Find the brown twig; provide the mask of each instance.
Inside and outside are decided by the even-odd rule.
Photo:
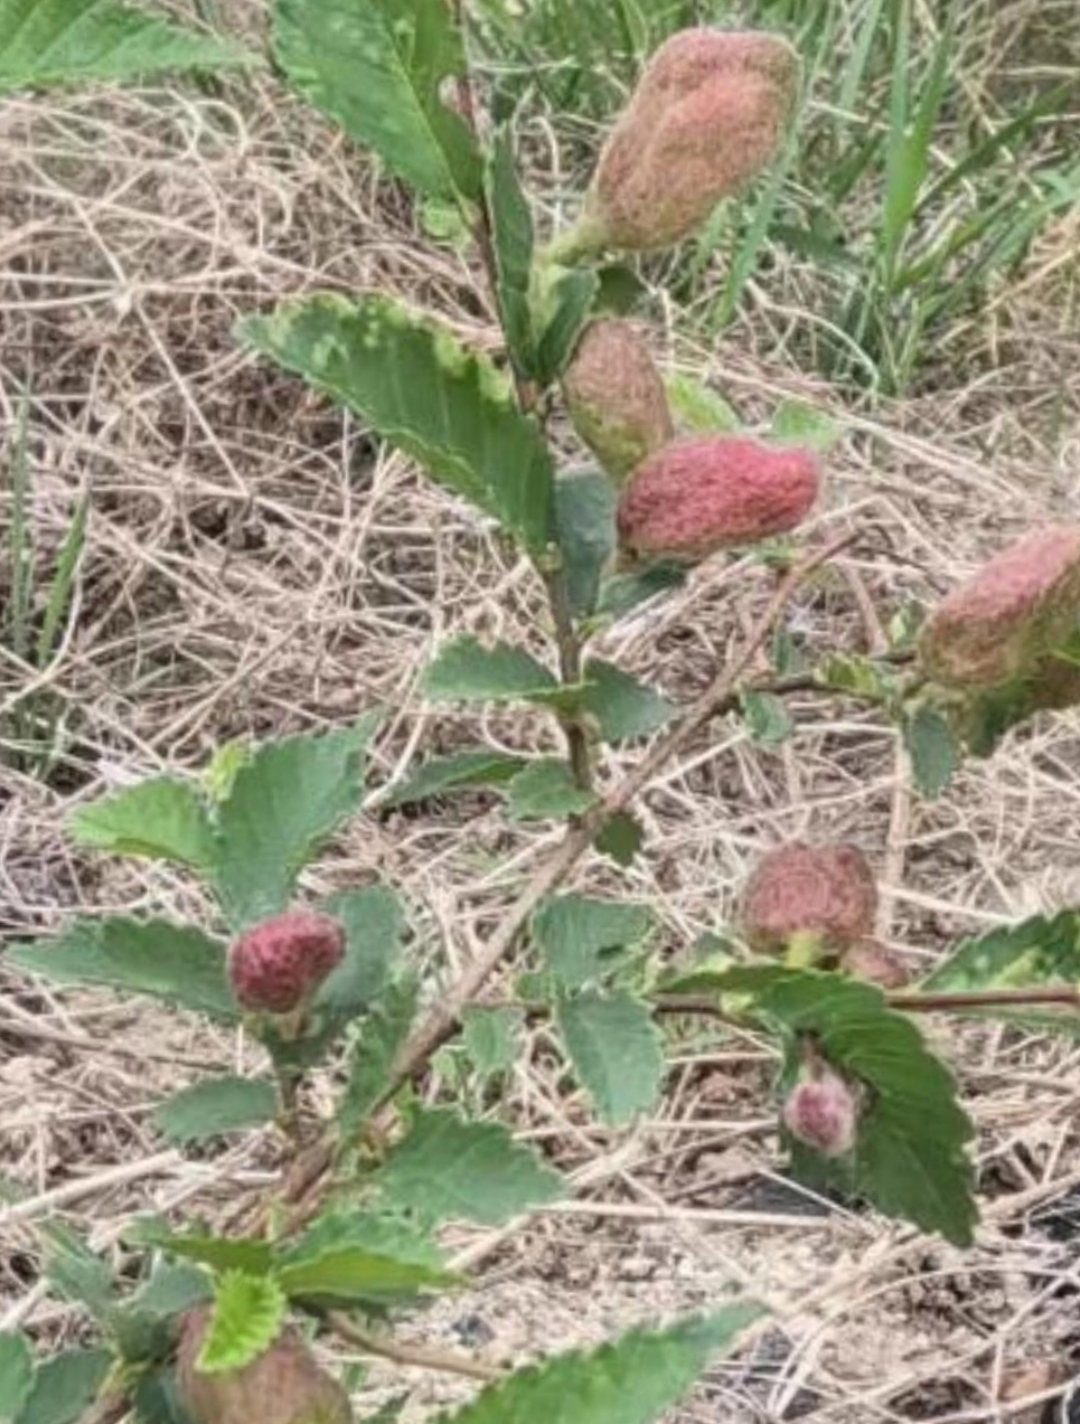
[[[406,1344],[379,1332],[371,1331],[360,1326],[342,1312],[329,1312],[325,1318],[328,1325],[344,1340],[366,1353],[388,1359],[398,1364],[437,1372],[454,1374],[488,1382],[501,1378],[504,1372],[501,1368],[467,1353]]]
[[[1055,1005],[1080,1009],[1080,990],[1067,986],[1051,986],[1045,988],[982,990],[934,993],[904,992],[893,993],[885,996],[890,1007],[908,1012],[944,1012],[983,1008],[1018,1008]]]

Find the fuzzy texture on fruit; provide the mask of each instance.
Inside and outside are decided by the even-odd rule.
[[[857,1140],[858,1105],[855,1095],[843,1078],[827,1067],[816,1068],[813,1075],[796,1083],[783,1103],[782,1114],[783,1124],[793,1137],[827,1157],[840,1157],[850,1152]]]
[[[744,895],[741,918],[744,936],[754,950],[761,953],[784,953],[795,942],[816,944],[823,956],[841,954],[872,934],[878,901],[874,875],[862,851],[850,844],[814,846],[792,841],[766,854],[753,872]]]
[[[788,123],[798,83],[799,63],[795,50],[777,34],[724,31],[702,27],[683,30],[666,41],[648,62],[630,101],[603,146],[579,225],[593,245],[632,251],[658,249],[677,243],[700,226],[720,200],[733,194],[761,171],[777,149]]]
[[[1080,525],[1054,525],[1029,533],[986,564],[938,605],[926,622],[919,640],[920,663],[930,678],[952,689],[983,689],[997,687],[1027,675],[1056,644],[1064,642],[1075,629],[1080,611]]]
[[[335,919],[310,911],[289,911],[265,920],[245,931],[229,946],[228,973],[233,992],[240,1005],[250,1011],[286,1014],[301,1006],[311,993],[342,959],[345,945],[345,930]]]
[[[636,555],[661,556],[694,562],[726,547],[748,544],[794,529],[808,514],[818,495],[820,480],[817,460],[811,452],[796,447],[771,447],[737,435],[683,438],[666,446],[634,470],[618,504],[617,518],[620,547]]]
[[[341,1385],[322,1369],[297,1333],[288,1329],[261,1355],[239,1371],[208,1374],[197,1371],[195,1365],[210,1317],[210,1307],[202,1307],[187,1314],[181,1333],[176,1371],[179,1399],[194,1424],[354,1424],[349,1398]]]
[[[898,989],[904,987],[909,981],[910,976],[906,965],[898,955],[884,945],[871,941],[865,941],[846,950],[841,957],[840,966],[845,973],[885,989]]]
[[[674,429],[664,387],[645,340],[631,323],[619,318],[602,318],[589,324],[561,381],[568,411],[575,430],[609,475],[620,481],[648,456],[674,439]]]

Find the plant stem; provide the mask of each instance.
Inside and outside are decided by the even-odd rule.
[[[1015,1009],[1045,1005],[1055,1005],[1080,1009],[1080,991],[1066,985],[1041,988],[967,991],[922,994],[916,991],[887,993],[884,1000],[891,1009],[912,1013],[925,1012],[953,1012],[974,1009],[1010,1008]],[[733,1022],[739,1021],[722,1009],[716,997],[705,994],[659,994],[653,1001],[656,1012],[668,1014],[675,1013],[698,1014]]]
[[[558,653],[560,680],[564,686],[574,686],[581,682],[582,674],[582,650],[567,597],[566,585],[557,571],[546,577],[545,582],[554,623]],[[569,714],[559,718],[566,738],[569,759],[575,782],[581,789],[589,790],[592,786],[592,769],[588,733],[579,718]]]
[[[1019,1008],[1056,1005],[1080,1010],[1080,989],[1063,985],[1040,988],[959,991],[938,993],[900,992],[885,996],[890,1007],[908,1012],[945,1012],[984,1008]]]

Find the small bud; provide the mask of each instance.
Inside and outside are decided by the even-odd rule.
[[[193,1424],[353,1424],[353,1414],[346,1392],[316,1361],[297,1333],[288,1329],[262,1354],[241,1370],[211,1374],[199,1372],[195,1366],[209,1322],[210,1307],[201,1307],[186,1316],[180,1339],[176,1375],[180,1401]]]
[[[621,480],[644,459],[673,439],[674,431],[663,384],[645,341],[628,321],[606,317],[589,324],[563,377],[563,391],[572,423],[579,436],[611,477]]]
[[[742,908],[743,934],[752,948],[759,953],[784,953],[794,944],[801,947],[811,940],[820,947],[820,957],[842,953],[872,934],[877,908],[877,892],[872,870],[860,849],[848,844],[815,847],[792,841],[768,853],[760,862],[747,885]]]
[[[1030,533],[987,563],[939,604],[925,624],[919,642],[919,658],[928,676],[947,687],[976,690],[997,687],[1029,674],[1044,655],[1073,632],[1080,609],[1080,525],[1056,525]]]
[[[775,34],[694,28],[675,34],[658,49],[646,67],[630,101],[604,144],[579,225],[578,248],[658,249],[677,243],[700,226],[720,200],[733,194],[760,172],[778,147],[793,106],[799,68],[797,55],[788,43]]]
[[[237,1001],[247,1010],[286,1014],[301,1006],[311,993],[340,961],[344,953],[345,939],[343,927],[334,919],[309,911],[291,911],[265,920],[245,931],[230,946],[228,958],[229,980]]]
[[[900,989],[909,982],[909,971],[901,958],[887,947],[872,941],[855,944],[841,955],[840,966],[845,973],[878,986],[883,989]]]
[[[617,516],[620,545],[637,555],[664,556],[693,562],[726,547],[752,543],[795,528],[808,514],[819,492],[818,462],[810,452],[797,448],[773,448],[743,437],[717,436],[682,439],[671,443],[636,469],[620,499]]]
[[[793,1137],[827,1157],[838,1157],[847,1154],[855,1144],[858,1114],[856,1097],[844,1079],[826,1066],[814,1070],[813,1075],[796,1083],[785,1100],[782,1110],[782,1122]]]

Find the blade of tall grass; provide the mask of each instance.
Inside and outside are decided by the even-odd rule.
[[[29,646],[29,620],[32,594],[33,554],[30,537],[29,514],[31,487],[29,456],[29,407],[25,398],[19,405],[15,437],[9,458],[9,470],[12,498],[11,526],[9,535],[12,578],[9,610],[4,630],[5,640],[16,657],[24,660]]]
[[[77,569],[85,543],[89,504],[89,494],[84,494],[79,500],[61,546],[37,643],[36,660],[38,668],[44,668],[52,655],[59,630],[69,608]]]

